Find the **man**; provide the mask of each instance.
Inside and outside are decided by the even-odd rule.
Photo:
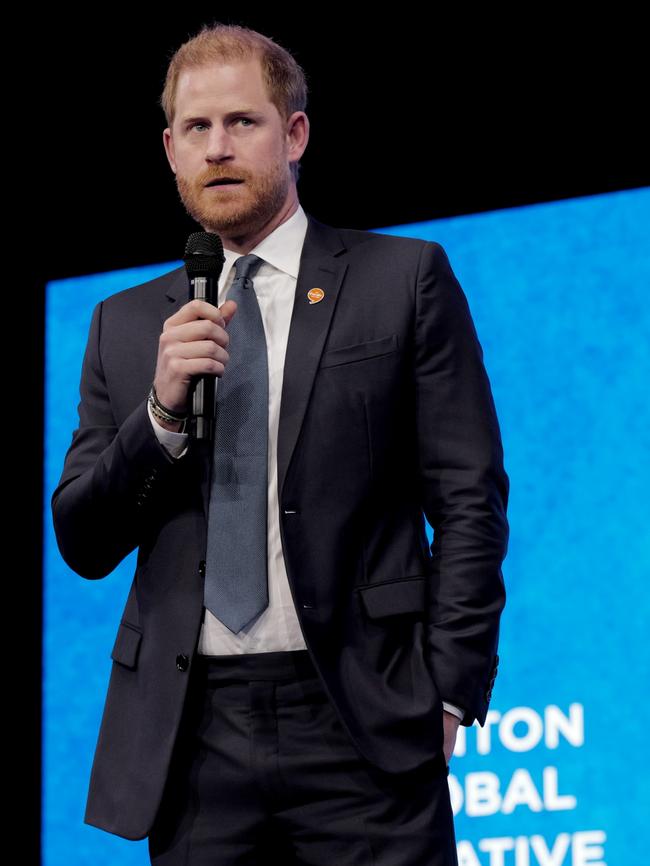
[[[291,56],[268,38],[245,28],[216,25],[185,43],[171,61],[162,101],[168,119],[163,142],[184,205],[205,231],[221,235],[225,255],[217,306],[188,299],[188,278],[183,268],[98,303],[93,315],[82,373],[78,423],[52,503],[58,545],[67,563],[84,578],[103,578],[136,546],[139,561],[112,653],[114,663],[90,783],[85,822],[133,840],[148,837],[152,864],[258,863],[263,830],[274,828],[302,863],[456,864],[454,829],[446,778],[459,724],[484,723],[496,671],[499,619],[506,599],[500,566],[507,550],[507,478],[491,390],[467,303],[439,244],[324,226],[302,210],[297,195],[298,164],[309,138],[304,75]],[[196,376],[218,377],[215,445],[190,438],[184,429]],[[431,550],[426,539],[424,515],[436,531]]]

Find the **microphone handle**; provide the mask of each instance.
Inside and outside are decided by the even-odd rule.
[[[192,408],[189,433],[196,440],[212,441],[214,434],[216,385],[217,377],[209,374],[197,377],[192,396]],[[199,299],[215,305],[218,299],[218,281],[210,276],[196,276],[190,280],[190,300]]]

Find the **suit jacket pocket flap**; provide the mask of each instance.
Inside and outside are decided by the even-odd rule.
[[[398,334],[393,334],[367,342],[330,349],[324,352],[321,360],[320,367],[328,367],[387,354],[398,349]]]
[[[140,644],[142,637],[142,632],[127,623],[122,622],[119,627],[115,643],[110,657],[115,661],[131,669],[136,669],[137,661]]]
[[[367,615],[373,619],[402,614],[408,614],[423,613],[426,605],[426,577],[420,576],[377,584],[371,584],[359,588],[362,601]]]

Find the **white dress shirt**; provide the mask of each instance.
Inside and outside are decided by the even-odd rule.
[[[268,488],[267,532],[268,541],[268,607],[235,635],[206,608],[197,652],[208,655],[220,655],[299,650],[307,649],[291,593],[281,543],[277,481],[277,438],[285,356],[302,249],[308,224],[304,209],[299,205],[295,213],[250,251],[264,260],[256,272],[253,282],[263,321],[267,347],[269,383]],[[157,438],[175,458],[181,458],[187,449],[187,434],[168,431],[158,424],[149,410],[149,415]],[[241,254],[224,248],[225,261],[218,283],[218,305],[223,305],[235,275],[234,263]],[[462,719],[464,711],[443,701],[445,709]]]

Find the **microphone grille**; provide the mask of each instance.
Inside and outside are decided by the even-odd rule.
[[[207,232],[194,232],[189,235],[186,245],[183,259],[188,273],[191,277],[212,274],[220,275],[225,259],[222,240],[218,234]]]

